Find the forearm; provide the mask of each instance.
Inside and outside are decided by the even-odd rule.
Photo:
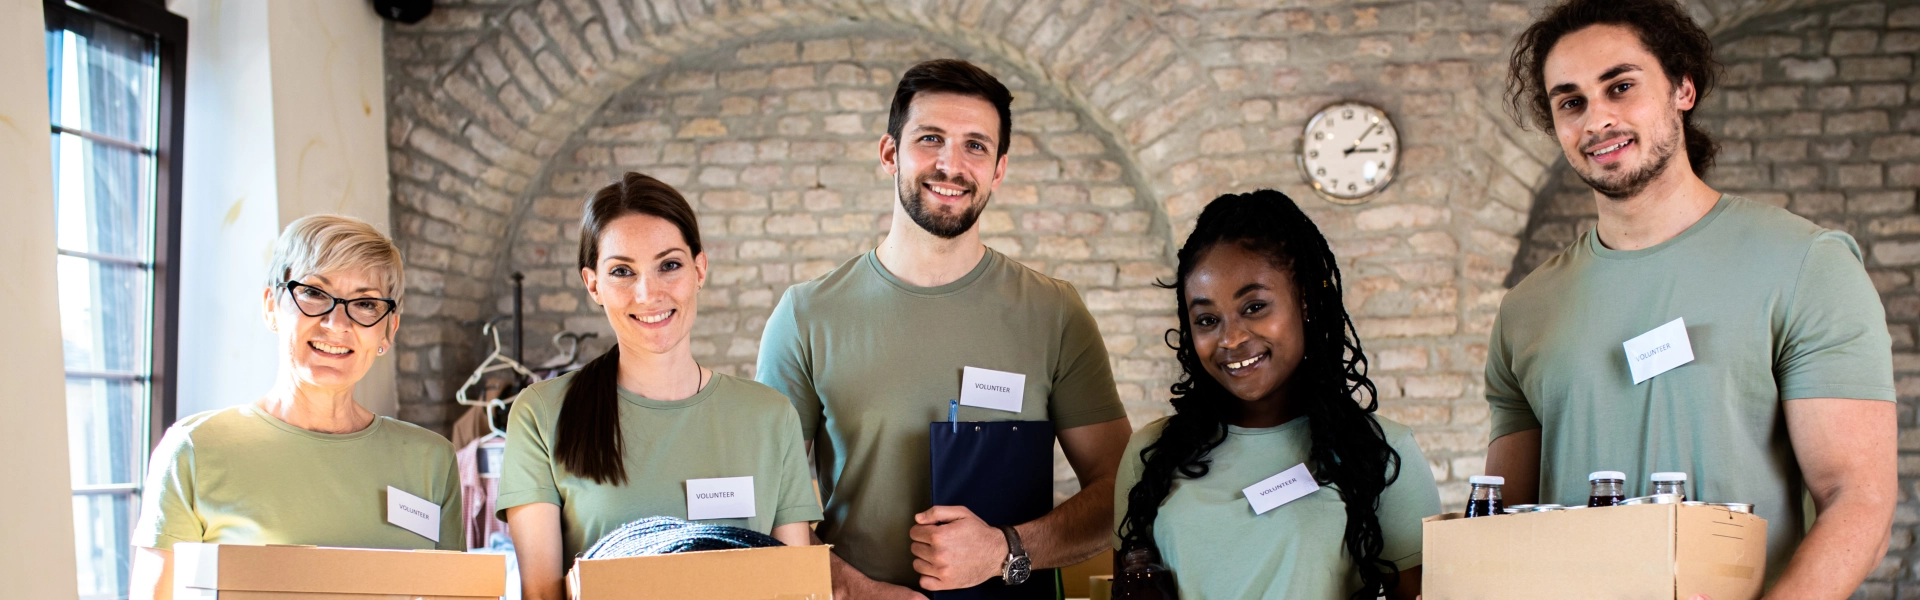
[[[1850,597],[1887,553],[1894,503],[1892,498],[1872,498],[1856,493],[1856,497],[1838,497],[1820,513],[1806,537],[1799,546],[1784,572],[1766,597],[1780,599],[1838,599]]]
[[[152,548],[134,547],[135,552],[129,589],[132,600],[171,600],[173,588],[172,551]]]
[[[1107,474],[1090,482],[1079,492],[1041,518],[1015,527],[1035,569],[1067,567],[1087,560],[1108,549],[1114,525],[1113,520],[1114,476]]]
[[[1542,433],[1542,429],[1532,429],[1505,435],[1492,441],[1489,446],[1485,464],[1486,474],[1505,478],[1505,484],[1501,491],[1505,505],[1533,504],[1538,502]]]

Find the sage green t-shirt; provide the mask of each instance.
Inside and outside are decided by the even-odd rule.
[[[566,387],[576,374],[568,374],[531,386],[517,397],[509,419],[507,448],[497,495],[497,513],[505,520],[505,509],[533,503],[549,503],[561,507],[565,567],[570,569],[575,557],[605,535],[635,520],[654,516],[687,517],[687,479],[753,477],[754,516],[747,518],[715,519],[700,522],[739,527],[770,534],[777,525],[820,520],[820,512],[806,461],[799,420],[785,398],[765,385],[715,372],[704,389],[682,401],[658,401],[620,390],[619,418],[625,449],[622,460],[627,480],[624,485],[606,485],[572,474],[552,458]]]
[[[947,420],[949,400],[959,398],[964,366],[1025,374],[1021,412],[961,406],[959,418],[964,421],[1051,421],[1057,431],[1125,418],[1098,327],[1071,284],[1040,274],[988,248],[980,263],[961,279],[933,289],[909,285],[887,271],[872,252],[850,260],[825,275],[789,288],[767,322],[760,350],[757,379],[786,394],[799,411],[802,427],[813,447],[826,516],[816,532],[835,547],[836,554],[870,577],[898,585],[917,585],[908,535],[915,514],[930,508],[929,423]]]
[[[1346,599],[1362,585],[1343,540],[1347,519],[1346,506],[1335,487],[1327,486],[1257,515],[1242,490],[1309,460],[1311,443],[1310,420],[1302,417],[1276,427],[1251,429],[1229,426],[1227,439],[1210,453],[1210,472],[1199,480],[1177,477],[1154,522],[1154,539],[1164,564],[1173,572],[1181,597],[1230,600]],[[1422,519],[1442,512],[1432,472],[1409,427],[1376,416],[1388,442],[1400,457],[1399,474],[1381,494],[1377,512],[1384,544],[1380,557],[1405,570],[1422,564]],[[1133,433],[1116,478],[1115,527],[1128,510],[1128,495],[1139,480],[1144,463],[1139,452],[1158,439],[1168,420],[1164,417]],[[1117,551],[1121,544],[1117,534],[1113,541]]]
[[[1541,502],[1583,505],[1589,492],[1588,473],[1599,470],[1624,471],[1630,497],[1649,494],[1651,472],[1687,471],[1692,500],[1751,503],[1768,524],[1769,581],[1785,566],[1803,536],[1802,479],[1785,423],[1783,402],[1811,398],[1894,400],[1890,340],[1879,295],[1864,270],[1860,250],[1850,235],[1821,228],[1782,209],[1725,195],[1707,215],[1673,239],[1640,251],[1606,249],[1591,230],[1529,275],[1506,295],[1492,332],[1486,373],[1493,437],[1542,427]],[[1694,360],[1635,385],[1622,343],[1678,318],[1683,318]]]
[[[453,447],[444,437],[423,428],[383,416],[361,431],[345,434],[318,433],[295,427],[249,404],[191,415],[170,427],[152,453],[131,545],[170,551],[178,542],[309,545],[364,548],[466,550],[460,515],[462,500]],[[387,487],[391,486],[440,506],[438,542],[387,522]]]

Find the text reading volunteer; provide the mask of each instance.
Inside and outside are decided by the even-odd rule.
[[[132,544],[137,547],[131,590],[134,598],[172,598],[172,548],[175,543],[296,544],[373,548],[464,550],[465,542],[459,518],[460,489],[452,444],[434,432],[368,411],[354,400],[353,388],[391,345],[401,317],[396,313],[403,288],[402,257],[390,240],[362,220],[319,214],[292,221],[276,241],[262,301],[266,326],[278,335],[278,367],[274,387],[253,403],[188,416],[171,426],[152,453]],[[443,518],[436,521],[387,514],[389,495],[397,495],[400,505],[432,506]]]
[[[509,418],[508,444],[497,501],[515,544],[525,599],[564,599],[563,575],[579,553],[605,534],[642,517],[667,516],[753,529],[793,546],[810,544],[809,523],[820,519],[795,410],[782,395],[761,384],[705,369],[697,364],[689,344],[699,293],[709,269],[693,209],[675,189],[649,176],[627,172],[621,181],[598,190],[586,204],[580,227],[579,272],[589,296],[606,311],[617,344],[576,372],[535,384],[519,395]]]
[[[1419,594],[1423,518],[1441,512],[1437,486],[1409,427],[1374,415],[1377,393],[1366,373],[1367,359],[1342,300],[1341,278],[1335,257],[1314,223],[1284,193],[1267,190],[1218,198],[1205,208],[1179,254],[1175,288],[1179,321],[1176,355],[1184,372],[1172,389],[1175,415],[1152,422],[1132,436],[1116,480],[1117,552],[1154,549],[1173,574],[1183,598],[1228,599],[1410,599]]]
[[[1691,474],[1692,500],[1750,503],[1767,522],[1770,598],[1847,598],[1886,552],[1897,492],[1895,411],[1890,342],[1882,306],[1853,239],[1772,206],[1714,191],[1700,177],[1712,163],[1716,145],[1691,122],[1693,110],[1712,89],[1716,70],[1710,39],[1680,6],[1666,0],[1573,0],[1553,7],[1522,35],[1511,58],[1512,106],[1556,137],[1571,168],[1594,189],[1598,225],[1532,272],[1506,295],[1488,344],[1487,391],[1493,425],[1486,470],[1505,477],[1508,503],[1584,504],[1592,470],[1623,470],[1630,496],[1646,494],[1649,474],[1673,470]],[[1810,492],[1818,515],[1809,530],[1803,517],[1802,494]]]
[[[1034,570],[1071,565],[1101,552],[1111,527],[1112,475],[1129,430],[1096,323],[1071,285],[1038,273],[982,245],[976,221],[1006,174],[1011,95],[1002,83],[971,63],[938,59],[914,66],[902,76],[891,106],[887,133],[878,144],[880,163],[895,178],[897,194],[890,230],[878,247],[819,277],[789,288],[765,325],[756,378],[791,397],[811,443],[826,508],[818,536],[835,545],[835,595],[860,598],[914,597],[911,587],[929,590],[967,588],[1002,575],[1015,548],[1025,550]],[[958,397],[963,367],[995,370],[1022,381],[1009,400],[1017,411],[961,406],[962,421],[1051,421],[1083,490],[1041,518],[1002,532],[961,507],[930,507],[929,422],[947,420],[948,400]]]

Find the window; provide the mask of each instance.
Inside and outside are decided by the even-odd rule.
[[[179,150],[186,21],[166,12],[158,2],[106,1],[46,4],[48,79],[56,210],[57,265],[80,598],[126,598],[131,552],[129,537],[137,514],[143,470],[156,433],[172,421],[173,356],[179,191]]]

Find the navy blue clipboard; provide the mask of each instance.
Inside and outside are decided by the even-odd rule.
[[[931,500],[937,506],[964,506],[992,526],[1016,525],[1040,518],[1053,508],[1053,466],[1054,428],[1049,421],[943,422],[930,423]],[[972,588],[928,593],[931,600],[1056,600],[1061,592],[1056,569],[1036,570],[1025,584],[1008,587],[998,576]]]

